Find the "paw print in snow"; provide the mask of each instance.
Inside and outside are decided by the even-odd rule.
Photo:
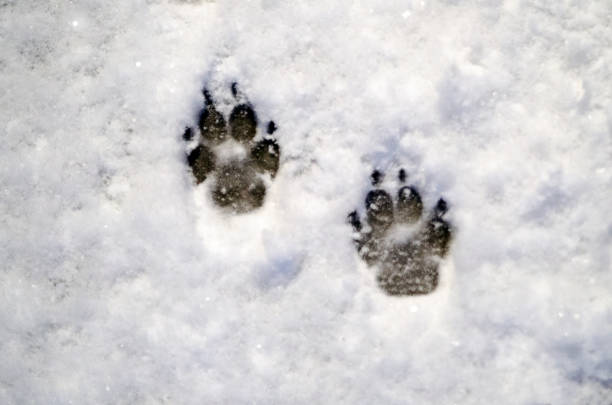
[[[280,147],[272,135],[277,128],[274,122],[270,121],[267,126],[267,134],[261,137],[257,136],[258,122],[256,113],[249,103],[239,103],[232,110],[228,120],[217,110],[209,92],[204,89],[205,106],[200,113],[199,122],[199,136],[186,158],[197,184],[201,183],[210,178],[212,182],[212,198],[216,205],[236,213],[249,212],[263,205],[266,192],[266,178],[273,179],[279,169]],[[191,128],[186,128],[183,138],[186,142],[194,143],[195,131]],[[238,98],[237,86],[234,82],[232,89],[233,97]]]
[[[354,230],[354,241],[361,258],[370,266],[378,265],[377,283],[388,295],[420,295],[432,293],[439,284],[439,264],[448,252],[452,237],[452,226],[443,218],[448,209],[446,201],[440,198],[430,214],[423,216],[423,204],[420,194],[414,186],[403,185],[398,190],[395,202],[389,193],[381,188],[383,174],[375,169],[371,176],[374,189],[368,192],[365,201],[367,227],[363,225],[357,211],[350,212],[348,219]],[[406,170],[401,169],[398,176],[400,183],[406,183]]]

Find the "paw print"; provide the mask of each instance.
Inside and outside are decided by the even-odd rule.
[[[197,185],[210,178],[212,198],[216,205],[236,213],[244,213],[263,206],[266,192],[265,178],[273,179],[279,169],[280,147],[272,135],[277,128],[273,121],[268,122],[266,136],[257,136],[258,122],[256,113],[248,102],[239,103],[232,110],[228,120],[217,110],[209,92],[204,90],[205,105],[200,114],[198,127],[200,136],[195,140],[194,129],[187,127],[182,138],[192,147],[187,156],[187,162],[191,169]],[[239,95],[235,82],[232,86],[232,93],[238,101]]]
[[[436,289],[439,279],[439,262],[448,252],[452,237],[452,226],[443,218],[448,209],[446,201],[440,198],[431,212],[425,216],[421,196],[415,187],[406,185],[406,172],[402,168],[397,175],[401,184],[394,202],[390,194],[381,188],[384,175],[376,169],[371,175],[373,190],[369,191],[365,200],[366,218],[367,226],[363,225],[356,210],[348,214],[348,219],[354,230],[354,241],[360,256],[369,266],[378,265],[377,283],[388,295],[419,295],[431,293]]]

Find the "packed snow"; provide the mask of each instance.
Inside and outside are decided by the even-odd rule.
[[[128,2],[0,0],[0,116],[3,127],[0,161],[0,404],[338,404],[611,404],[612,397],[612,2],[605,0],[359,0],[355,1],[273,0],[136,0]],[[435,294],[419,297],[388,297],[376,286],[375,271],[358,258],[346,214],[362,207],[373,168],[387,172],[386,188],[395,193],[395,174],[402,166],[422,193],[427,210],[443,195],[456,233]],[[205,84],[226,116],[232,108],[231,82],[237,82],[257,112],[261,126],[274,119],[282,155],[280,170],[269,186],[264,207],[244,216],[223,213],[211,202],[207,182],[196,186],[185,160],[184,127],[196,124]]]

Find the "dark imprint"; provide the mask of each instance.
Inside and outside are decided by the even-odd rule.
[[[349,214],[348,219],[355,233],[354,241],[360,256],[369,266],[378,265],[377,283],[387,294],[396,296],[429,294],[435,290],[439,282],[439,261],[447,255],[452,238],[452,227],[443,217],[448,209],[446,201],[441,197],[430,213],[424,219],[423,214],[423,202],[417,189],[413,186],[401,185],[394,200],[388,192],[380,188],[384,175],[376,169],[371,176],[374,189],[368,192],[365,201],[367,227],[363,226],[358,213],[354,211]],[[394,226],[415,225],[415,231],[401,241],[390,237],[390,232]],[[402,168],[397,175],[401,183],[406,182],[406,172]]]
[[[265,137],[257,140],[258,119],[253,107],[248,103],[239,103],[232,110],[228,120],[215,108],[215,104],[209,92],[204,90],[205,105],[200,114],[198,123],[199,133],[197,144],[187,155],[187,162],[198,185],[210,177],[212,181],[212,198],[216,205],[230,210],[235,213],[243,213],[251,211],[262,206],[265,200],[266,188],[264,181],[266,174],[273,178],[279,169],[280,147],[272,135],[277,128],[273,120],[268,123]],[[240,149],[244,152],[242,157],[234,157],[222,161],[218,156],[218,150],[234,142],[233,147]],[[194,129],[187,127],[182,138],[189,143],[195,138]],[[237,84],[232,85],[232,94],[238,99]]]

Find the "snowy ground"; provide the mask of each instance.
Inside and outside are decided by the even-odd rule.
[[[373,0],[322,2],[310,0],[128,1],[0,0],[0,116],[3,127],[0,157],[0,404],[214,404],[218,403],[553,404],[611,404],[612,393],[612,3],[607,0],[582,1],[562,0]],[[357,256],[344,218],[362,203],[373,167],[394,171],[402,165],[422,191],[428,208],[442,194],[451,204],[450,218],[458,231],[442,275],[443,287],[428,297],[389,298],[376,287],[374,274]],[[202,101],[200,90],[206,82],[226,113],[230,108],[229,83],[237,80],[264,122],[274,118],[283,155],[280,172],[268,192],[264,208],[246,216],[226,216],[213,207],[203,185],[195,188],[184,161],[183,127],[194,122]]]

